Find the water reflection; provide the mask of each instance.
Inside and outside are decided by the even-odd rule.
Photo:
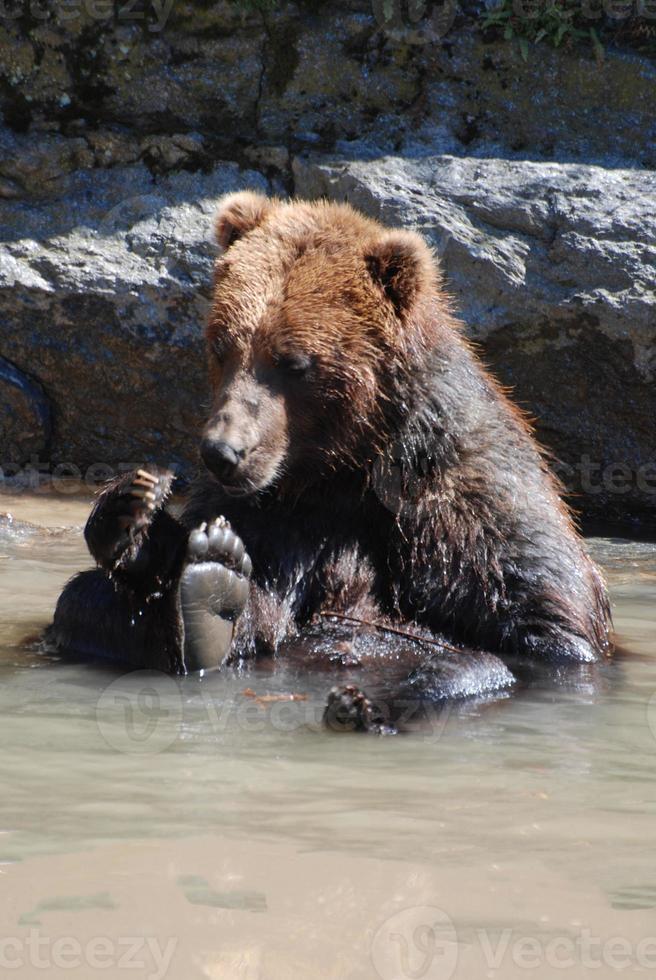
[[[581,976],[585,929],[599,939],[597,977],[616,976],[605,944],[617,936],[630,945],[629,971],[641,966],[639,944],[656,934],[656,668],[654,628],[656,545],[615,536],[595,537],[590,543],[610,582],[618,633],[631,654],[602,669],[602,684],[532,686],[509,700],[443,712],[428,733],[389,739],[327,735],[317,723],[315,707],[323,702],[325,682],[291,672],[227,674],[181,680],[147,677],[122,680],[114,669],[46,660],[20,640],[44,625],[65,579],[88,562],[79,530],[88,504],[69,500],[65,514],[46,501],[32,501],[30,519],[51,529],[0,524],[0,712],[3,751],[0,757],[0,882],[4,887],[3,910],[14,936],[26,938],[31,927],[55,936],[139,935],[176,940],[169,977],[403,978],[392,933],[407,941],[407,977],[424,962],[412,939],[427,913],[413,911],[411,927],[394,918],[407,909],[438,909],[454,925],[457,954],[451,976],[527,976],[516,943],[531,937],[541,958],[534,976]],[[575,965],[564,969],[548,961],[554,940],[578,942]],[[434,955],[424,976],[445,978],[451,947],[443,946],[438,973]],[[254,695],[294,692],[306,695],[303,701],[258,701]],[[136,976],[154,975],[153,952],[150,960]],[[73,975],[95,976],[86,960]],[[102,976],[124,976],[115,962]],[[24,976],[44,975],[26,961]]]

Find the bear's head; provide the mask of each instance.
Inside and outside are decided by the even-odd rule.
[[[425,242],[413,232],[389,230],[344,205],[321,202],[282,202],[245,191],[224,198],[217,217],[217,237],[223,251],[216,265],[212,310],[207,331],[213,410],[202,437],[201,454],[207,466],[229,493],[245,494],[284,484],[297,489],[343,467],[364,467],[383,449],[408,407],[403,401],[408,382],[434,341],[435,318],[429,312],[438,282],[437,267]]]

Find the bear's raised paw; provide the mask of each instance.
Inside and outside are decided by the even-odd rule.
[[[150,527],[156,515],[161,511],[171,492],[174,477],[171,472],[150,467],[147,469],[141,468],[109,484],[99,496],[85,529],[85,534],[90,550],[100,565],[109,571],[120,568],[138,576],[146,558],[141,552]]]
[[[249,593],[249,581],[252,565],[241,540],[230,527],[229,523],[220,517],[209,525],[205,524],[190,532],[187,545],[186,563],[181,575],[179,592],[184,635],[184,663],[187,672],[219,667],[230,652],[235,620],[246,604]]]

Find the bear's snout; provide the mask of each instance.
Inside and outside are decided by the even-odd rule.
[[[219,479],[229,481],[231,476],[236,470],[240,461],[245,455],[245,451],[237,449],[224,440],[209,436],[205,436],[201,442],[200,451],[201,457],[207,468]]]
[[[204,428],[199,449],[202,461],[214,478],[231,494],[248,494],[264,489],[274,481],[284,463],[288,451],[287,419],[284,400],[252,385],[238,391],[234,385],[227,391],[220,391],[214,415]]]

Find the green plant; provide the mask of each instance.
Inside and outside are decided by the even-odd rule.
[[[596,30],[584,15],[580,0],[501,0],[500,4],[484,14],[481,20],[482,29],[499,31],[506,41],[516,40],[523,60],[528,61],[531,46],[544,42],[555,48],[576,43],[589,43],[598,62],[604,58],[604,48]]]

